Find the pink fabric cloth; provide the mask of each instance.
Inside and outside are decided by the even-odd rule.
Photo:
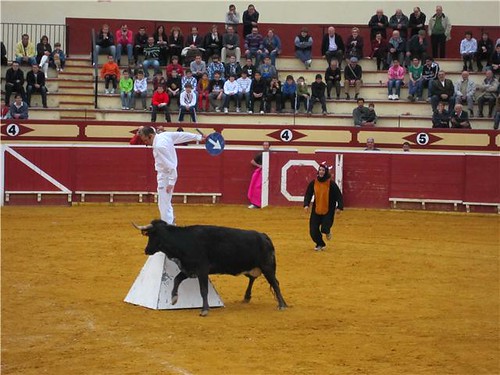
[[[262,168],[258,168],[253,172],[247,195],[250,203],[256,206],[261,207],[262,177]]]

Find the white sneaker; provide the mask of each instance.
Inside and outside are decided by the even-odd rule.
[[[247,114],[251,114],[254,112],[251,110],[246,111],[249,113]]]
[[[264,114],[265,112],[264,111],[260,111],[260,114]]]
[[[397,95],[393,95],[393,100],[399,100],[399,96]]]
[[[115,93],[115,90],[113,89],[111,89],[110,93],[113,94]]]
[[[319,245],[315,247],[314,250],[320,252],[318,251],[322,251],[324,248],[324,246],[319,246]]]
[[[122,106],[122,110],[126,110],[127,108],[124,106]]]
[[[240,113],[241,111],[239,107],[237,107],[236,110],[237,113]]]
[[[254,209],[259,208],[258,206],[251,204],[247,207],[250,209]]]
[[[394,96],[392,95],[388,95],[388,99],[390,100],[394,100]]]
[[[221,111],[219,107],[216,107],[215,110],[215,112],[220,112]]]
[[[109,94],[110,93],[108,89],[105,89],[105,94]]]
[[[228,108],[224,108],[224,113],[228,113]]]

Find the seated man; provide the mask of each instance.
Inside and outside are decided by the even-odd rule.
[[[224,103],[223,105],[224,109],[224,113],[228,113],[229,109],[230,101],[234,100],[235,104],[236,112],[240,113],[240,104],[238,92],[239,92],[239,87],[236,81],[236,75],[230,75],[228,80],[224,84],[223,88],[224,94]]]
[[[467,112],[463,111],[462,106],[461,104],[455,104],[454,110],[451,114],[450,119],[452,126],[450,127],[454,128],[465,129],[471,129],[471,124],[470,126],[469,118]]]
[[[170,77],[167,78],[167,93],[169,96],[170,101],[169,102],[169,106],[173,103],[174,99],[178,106],[180,105],[181,82],[181,78],[178,74],[176,70],[173,70]]]
[[[263,39],[262,35],[258,33],[258,28],[253,26],[252,32],[245,37],[245,57],[248,59],[256,59],[254,64],[257,68],[261,60],[264,48],[263,45]]]
[[[153,66],[154,70],[154,74],[158,74],[160,66],[159,60],[160,52],[160,47],[155,41],[154,36],[148,37],[148,41],[147,45],[143,48],[144,58],[143,67],[146,79],[149,78],[149,66]]]
[[[329,26],[327,34],[323,35],[321,50],[322,58],[326,58],[328,66],[330,66],[332,59],[338,60],[339,64],[339,68],[341,68],[341,63],[343,59],[345,49],[342,37],[335,32],[335,28],[333,26]]]
[[[428,88],[428,101],[432,100],[431,99],[432,93],[432,84],[433,80],[437,79],[438,74],[440,69],[439,64],[434,61],[431,57],[427,57],[422,69],[422,88]]]
[[[410,60],[412,60],[415,58],[423,62],[426,59],[427,55],[428,44],[425,30],[420,30],[417,34],[411,37],[408,41],[406,49],[406,64],[408,65]]]
[[[441,70],[438,74],[438,79],[433,81],[432,86],[432,94],[431,101],[432,111],[435,111],[439,102],[447,102],[450,109],[454,108],[455,101],[454,92],[454,86],[451,80],[447,79],[445,72]]]
[[[146,32],[146,28],[142,25],[139,29],[138,33],[135,34],[134,41],[133,54],[134,62],[137,64],[139,60],[140,55],[144,56],[144,49],[148,42],[148,36]]]
[[[287,100],[291,101],[290,102],[292,111],[295,111],[296,103],[296,94],[297,86],[293,76],[292,75],[288,75],[285,82],[282,87],[282,91],[281,110],[285,109],[285,105]]]
[[[363,98],[358,98],[357,103],[357,107],[353,111],[353,120],[355,126],[375,126],[377,119],[374,110],[372,112],[369,107],[363,106],[365,102]]]
[[[230,56],[229,61],[228,63],[225,63],[225,77],[226,81],[228,79],[230,75],[235,75],[236,79],[240,77],[242,69],[240,63],[236,60],[236,56]]]
[[[28,106],[31,106],[31,97],[33,92],[39,92],[41,96],[43,108],[47,108],[47,89],[45,85],[45,75],[40,69],[39,65],[35,63],[32,66],[32,70],[27,73],[27,102]]]
[[[445,105],[443,102],[439,102],[436,109],[433,113],[432,120],[433,128],[449,128],[450,117],[450,113],[445,109]]]
[[[349,100],[350,96],[349,92],[351,87],[355,87],[355,99],[357,99],[359,95],[360,89],[362,85],[362,68],[358,63],[358,59],[355,57],[351,57],[349,63],[346,67],[344,71],[344,90],[346,95],[346,99]]]
[[[222,38],[222,42],[221,59],[223,63],[226,63],[227,56],[235,56],[237,62],[239,62],[241,58],[240,40],[239,35],[235,33],[234,26],[228,26],[226,32]]]
[[[24,84],[24,74],[22,70],[21,70],[17,61],[13,61],[11,67],[6,71],[5,96],[6,105],[9,106],[10,104],[10,98],[13,92],[20,94],[23,99],[25,97]]]
[[[10,118],[13,119],[28,119],[29,115],[28,114],[29,107],[28,107],[27,103],[23,102],[21,94],[17,93],[15,96],[15,101],[11,104],[10,109]]]
[[[116,55],[115,59],[118,65],[120,65],[121,57],[122,53],[122,49],[126,49],[129,65],[133,58],[133,42],[134,44],[133,31],[129,30],[127,24],[122,24],[121,28],[117,30],[115,34],[116,50]]]
[[[199,55],[196,55],[194,61],[191,62],[189,66],[190,69],[193,74],[193,75],[198,81],[203,75],[203,74],[207,73],[207,67],[205,61],[202,60],[202,58],[201,54],[197,54]]]
[[[191,29],[191,34],[187,36],[185,46],[181,52],[181,56],[184,57],[184,64],[188,67],[198,54],[203,57],[205,50],[203,47],[203,37],[199,35],[197,26],[193,26]]]
[[[465,38],[461,41],[460,46],[460,54],[463,60],[463,70],[473,71],[472,63],[475,59],[477,51],[477,40],[472,37],[472,31],[465,31]]]
[[[258,70],[261,74],[262,78],[268,82],[273,78],[277,78],[278,76],[277,70],[276,70],[275,66],[271,64],[271,61],[269,56],[265,56],[263,64],[260,64]]]
[[[225,76],[225,67],[223,63],[219,61],[219,56],[217,55],[213,55],[212,58],[212,62],[209,63],[207,67],[207,73],[209,77],[210,80],[214,79],[215,75],[216,72],[220,73],[220,76],[223,77]]]
[[[474,95],[476,90],[476,86],[475,82],[469,79],[469,72],[466,70],[464,70],[461,75],[461,79],[458,80],[455,84],[455,103],[460,104],[466,103],[470,118],[473,116]]]
[[[267,35],[263,40],[263,57],[269,57],[271,62],[272,66],[276,66],[276,59],[281,52],[281,41],[279,37],[275,34],[273,29],[269,29]]]
[[[252,82],[252,81],[248,76],[246,71],[242,71],[241,73],[241,77],[236,80],[236,81],[238,85],[238,94],[240,103],[240,107],[244,99],[246,106],[246,110],[249,111],[250,109],[250,103],[251,95],[250,90]]]
[[[116,47],[114,42],[114,38],[113,34],[109,30],[109,24],[104,24],[96,37],[96,43],[95,48],[93,54],[93,63],[95,67],[98,63],[98,58],[99,54],[105,53],[109,56],[110,55],[114,57],[116,56]]]
[[[29,41],[29,34],[23,34],[22,39],[17,45],[15,51],[15,61],[19,64],[26,64],[31,66],[37,63],[36,58],[36,52],[34,44]]]
[[[387,65],[392,65],[392,61],[396,59],[400,61],[401,66],[405,62],[406,45],[406,41],[400,35],[399,31],[394,30],[391,37],[388,42]]]
[[[484,104],[487,103],[489,107],[489,112],[488,117],[493,117],[493,109],[497,100],[499,83],[497,79],[494,76],[492,71],[488,69],[485,73],[485,78],[483,81],[483,83],[476,86],[479,117],[483,117],[484,116],[483,112]]]
[[[260,100],[260,114],[264,114],[265,108],[265,104],[267,92],[267,83],[261,76],[260,72],[257,71],[252,81],[251,90],[251,95],[250,108],[249,113],[253,113],[254,109],[255,102]]]
[[[309,102],[308,115],[311,115],[313,108],[316,103],[320,103],[322,108],[323,115],[327,115],[326,100],[326,90],[327,86],[322,80],[321,74],[316,74],[315,80],[311,85],[311,97]]]

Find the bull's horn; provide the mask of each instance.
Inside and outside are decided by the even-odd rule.
[[[135,228],[139,230],[144,231],[151,229],[153,227],[152,224],[151,224],[144,226],[140,226],[132,222],[132,224]]]

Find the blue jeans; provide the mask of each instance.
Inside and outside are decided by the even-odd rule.
[[[147,107],[146,101],[147,95],[147,91],[145,91],[143,92],[138,93],[132,92],[131,95],[132,95],[131,102],[131,108],[135,109],[136,98],[140,97],[142,103],[143,109],[146,109]]]
[[[249,110],[250,106],[250,101],[251,95],[250,97],[250,92],[242,93],[241,92],[238,94],[239,98],[240,106],[243,101],[243,97],[244,98],[246,106],[247,111]]]
[[[249,50],[249,53],[244,56],[248,59],[249,57],[250,59],[255,58],[255,66],[258,67],[259,63],[260,63],[263,57],[263,54],[259,52],[256,51],[258,50]]]
[[[117,63],[121,60],[122,50],[123,47],[122,44],[118,44],[116,47],[116,55],[115,59],[117,62]],[[132,44],[127,44],[126,46],[127,50],[127,54],[129,63],[129,65],[133,58],[133,48]]]
[[[400,94],[400,90],[402,82],[402,80],[394,79],[390,79],[388,82],[388,95],[392,95],[393,93],[393,88],[397,89],[395,94],[399,96]]]
[[[37,64],[36,58],[34,57],[29,57],[28,60],[29,65],[31,66],[35,64]],[[16,57],[15,61],[16,61],[21,65],[23,62],[23,57]]]
[[[120,94],[121,98],[122,107],[130,108],[131,106],[132,92],[123,92],[123,90]]]
[[[309,60],[311,60],[311,56],[312,56],[311,50],[297,50],[295,53],[296,57],[302,61],[304,63]]]
[[[145,72],[145,77],[149,77],[149,73],[148,69],[150,65],[152,65],[155,71],[155,75],[156,74],[160,71],[159,70],[160,65],[158,60],[156,59],[147,59],[149,60],[144,60],[143,64],[144,74]]]
[[[423,80],[421,79],[414,83],[410,79],[409,84],[409,95],[417,96],[418,97],[422,97],[423,85]]]
[[[94,60],[93,62],[96,66],[98,63],[98,56],[103,53],[104,53],[105,51],[108,56],[110,55],[114,57],[116,56],[116,46],[102,47],[96,44],[94,54]]]

